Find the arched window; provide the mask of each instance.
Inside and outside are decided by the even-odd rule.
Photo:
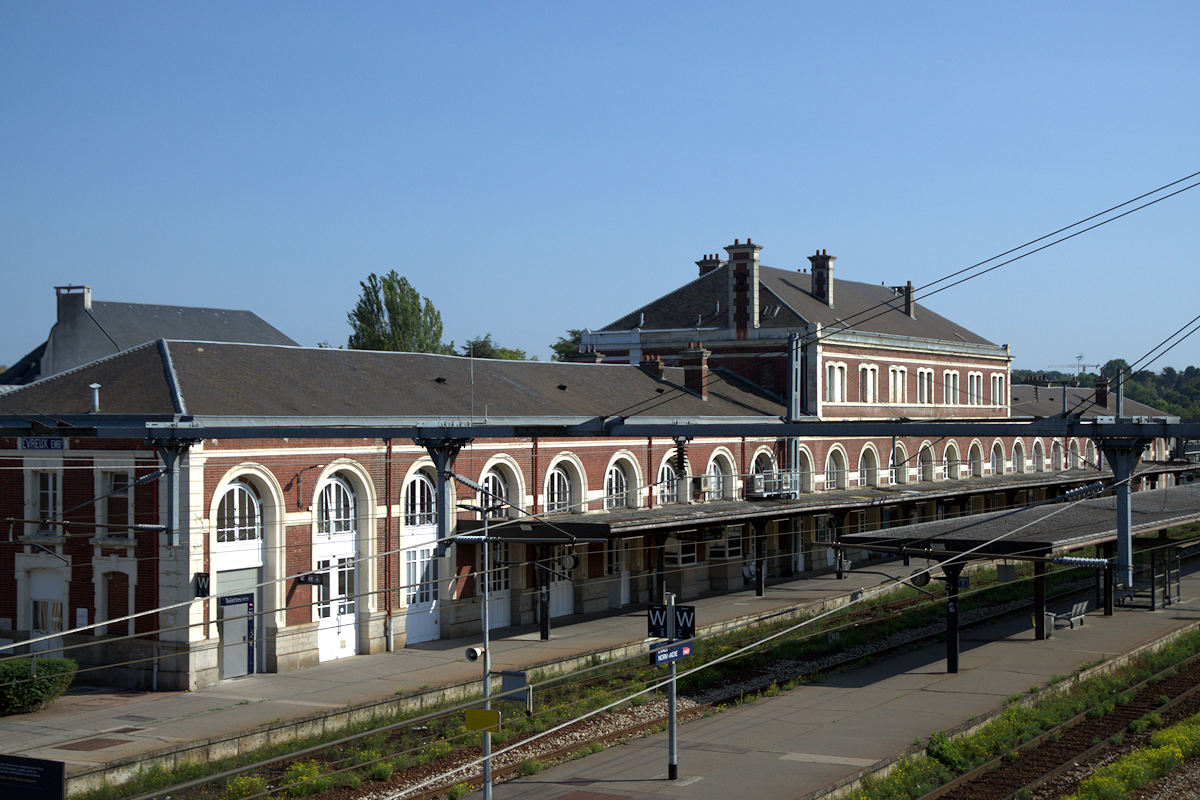
[[[935,480],[934,469],[934,458],[932,450],[927,446],[920,450],[918,459],[919,469],[919,481],[931,482]]]
[[[898,445],[892,450],[890,468],[890,479],[893,484],[908,484],[908,468],[907,457],[903,449]]]
[[[498,469],[491,469],[485,475],[482,482],[484,491],[481,501],[481,506],[489,509],[487,516],[491,518],[503,518],[507,517],[510,502],[508,482]]]
[[[960,478],[960,457],[956,446],[952,443],[946,447],[944,454],[944,474],[946,479],[951,480],[956,480]]]
[[[983,456],[981,448],[977,443],[971,445],[969,453],[970,469],[972,477],[982,477],[983,473]]]
[[[1100,464],[1098,456],[1098,452],[1095,444],[1092,440],[1088,440],[1085,449],[1085,461],[1084,468],[1096,470],[1100,469]]]
[[[846,466],[844,458],[839,450],[834,450],[829,453],[826,464],[825,489],[840,489],[845,488],[846,476]]]
[[[318,532],[325,535],[355,533],[357,513],[355,492],[346,481],[338,477],[333,477],[323,486],[318,499]]]
[[[858,478],[860,486],[873,486],[877,484],[878,480],[878,469],[874,451],[868,449],[864,449],[860,456],[858,468]]]
[[[257,492],[249,483],[242,481],[235,481],[226,490],[220,502],[217,517],[217,539],[218,543],[241,542],[262,539],[262,524],[261,501]]]
[[[1063,469],[1063,448],[1061,443],[1055,440],[1052,445],[1051,458],[1051,469],[1054,471],[1059,471]]]
[[[1033,452],[1033,468],[1035,472],[1041,472],[1045,471],[1045,462],[1044,451],[1042,443],[1039,441],[1034,443]]]
[[[996,443],[993,447],[991,454],[991,471],[993,475],[1002,475],[1004,472],[1004,453],[999,443]]]
[[[727,459],[721,456],[717,456],[710,462],[708,470],[709,480],[709,499],[725,499],[731,496],[734,489],[732,478],[732,469]]]
[[[630,481],[624,462],[618,462],[611,465],[608,469],[605,476],[605,485],[604,508],[608,509],[629,507],[631,503]]]
[[[554,513],[570,511],[573,504],[571,479],[565,467],[557,466],[549,472],[547,479],[547,512]]]
[[[404,491],[405,524],[411,526],[428,525],[436,523],[436,513],[435,488],[431,479],[423,473],[418,473],[409,480]]]
[[[674,467],[668,462],[664,462],[659,469],[657,477],[657,486],[658,494],[661,503],[666,504],[679,502],[678,495],[678,478]]]
[[[1079,444],[1077,440],[1072,439],[1069,444],[1069,456],[1068,469],[1078,469],[1082,468]]]
[[[1016,441],[1013,447],[1013,471],[1017,473],[1024,473],[1026,469],[1024,449],[1021,441]]]

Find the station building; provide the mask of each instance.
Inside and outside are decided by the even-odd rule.
[[[85,669],[81,681],[180,689],[479,632],[481,581],[487,579],[494,636],[547,619],[625,610],[674,591],[683,599],[801,577],[834,567],[833,539],[844,534],[1049,500],[1104,473],[1104,466],[1091,440],[950,435],[934,439],[771,435],[771,423],[822,420],[1007,419],[1057,413],[1053,387],[1028,398],[1009,382],[1010,352],[913,303],[911,287],[874,287],[832,279],[832,256],[812,256],[812,273],[761,267],[758,245],[734,243],[728,260],[702,259],[698,279],[602,330],[585,333],[577,363],[535,363],[159,337],[0,394],[0,514],[10,533],[0,550],[0,575],[10,576],[16,590],[0,595],[0,633],[19,650],[67,648]],[[1166,487],[1181,468],[1160,441],[1145,456],[1138,480]],[[1080,415],[1113,414],[1113,398],[1094,395],[1069,400]],[[499,538],[485,566],[477,543],[453,537],[486,529]],[[692,302],[711,311],[689,327],[682,316]]]

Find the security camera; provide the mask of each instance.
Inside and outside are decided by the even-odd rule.
[[[485,652],[484,648],[472,647],[468,647],[465,651],[465,655],[468,661],[474,662],[478,660]]]

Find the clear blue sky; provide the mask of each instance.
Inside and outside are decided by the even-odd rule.
[[[568,327],[600,327],[695,276],[695,259],[747,235],[764,246],[763,263],[795,269],[818,247],[838,255],[838,277],[919,285],[1200,169],[1200,3],[636,3],[22,2],[0,2],[0,245],[0,363],[11,363],[43,339],[54,319],[53,285],[90,283],[97,299],[251,309],[303,344],[344,343],[361,278],[395,268],[441,309],[447,340],[486,334],[541,358]],[[929,305],[997,343],[1011,343],[1018,368],[1136,358],[1200,311],[1200,188],[929,299]],[[1154,366],[1200,364],[1200,333]]]

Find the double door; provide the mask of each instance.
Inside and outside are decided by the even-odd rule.
[[[315,570],[323,576],[323,582],[318,588],[318,600],[316,608],[318,627],[318,656],[320,661],[333,660],[354,655],[357,650],[357,623],[356,560],[353,553],[341,553],[318,558]]]

